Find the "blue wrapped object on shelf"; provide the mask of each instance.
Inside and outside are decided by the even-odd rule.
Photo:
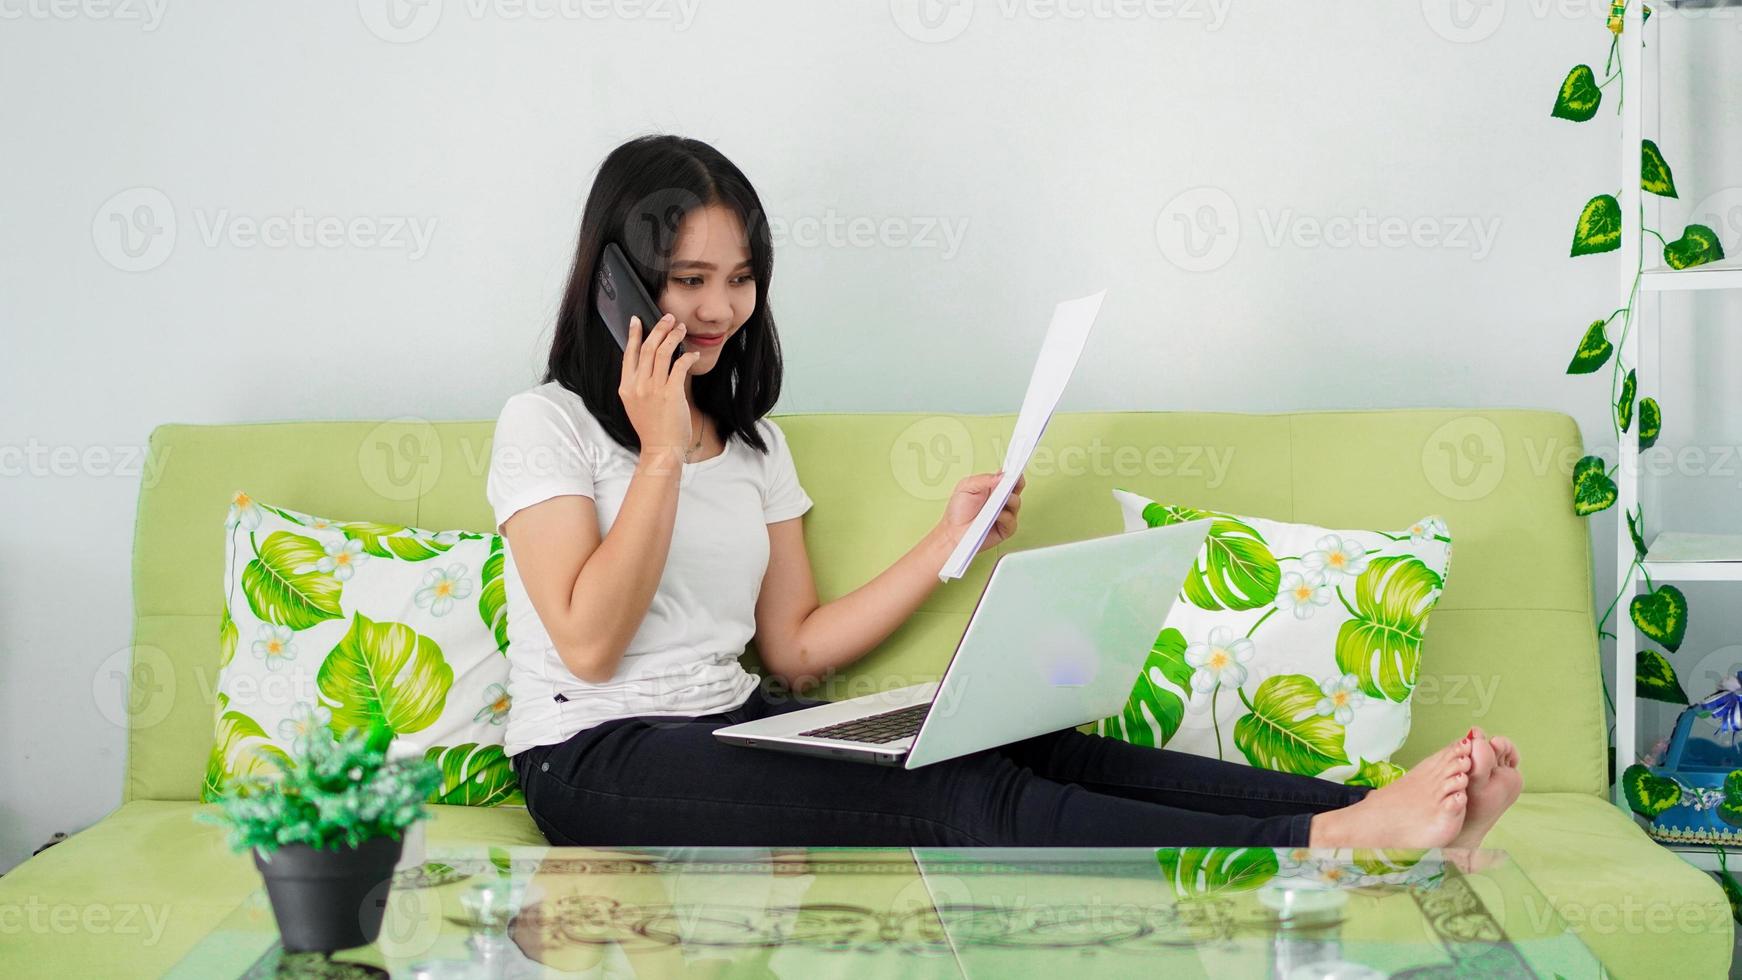
[[[1678,801],[1651,820],[1646,831],[1660,841],[1682,844],[1742,845],[1742,829],[1722,819],[1719,806],[1725,801],[1725,783],[1732,773],[1742,769],[1742,743],[1728,723],[1733,718],[1710,699],[1687,708],[1678,717],[1662,763],[1649,769],[1654,776],[1676,782],[1680,792]]]

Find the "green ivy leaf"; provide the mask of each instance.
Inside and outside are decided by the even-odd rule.
[[[287,531],[276,531],[271,534],[245,568],[242,577],[242,589],[255,616],[263,621],[301,631],[327,620],[342,618],[340,603],[342,584],[332,573],[319,571],[316,566],[327,555],[319,541]]]
[[[1647,548],[1644,541],[1643,532],[1643,522],[1642,517],[1636,518],[1635,512],[1629,511],[1626,515],[1629,534],[1636,551],[1636,557],[1643,559],[1647,553]]]
[[[1584,457],[1575,465],[1572,481],[1574,504],[1574,512],[1580,516],[1585,516],[1602,511],[1613,505],[1618,498],[1618,487],[1607,474],[1605,465],[1601,457],[1593,455]]]
[[[1406,701],[1415,686],[1426,620],[1443,584],[1442,577],[1412,555],[1376,557],[1355,579],[1354,598],[1355,617],[1344,622],[1339,629],[1334,651],[1339,670],[1357,676],[1366,695],[1396,702]]]
[[[1642,147],[1642,189],[1648,192],[1669,198],[1677,197],[1671,170],[1657,145],[1651,139],[1644,139]]]
[[[1687,225],[1680,238],[1665,245],[1663,252],[1664,260],[1671,268],[1680,270],[1724,259],[1724,253],[1717,234],[1710,227],[1699,224]]]
[[[1355,775],[1345,780],[1345,785],[1378,788],[1387,785],[1403,775],[1407,770],[1388,761],[1378,761],[1370,762],[1358,760],[1359,770]]]
[[[1733,770],[1726,778],[1723,785],[1723,799],[1716,809],[1719,816],[1723,821],[1733,826],[1742,827],[1742,770]]]
[[[454,674],[436,642],[401,623],[372,621],[356,612],[346,635],[329,653],[317,672],[316,683],[321,699],[332,712],[331,728],[341,733],[350,728],[369,729],[382,723],[400,735],[425,729],[441,715]]]
[[[1206,610],[1246,610],[1267,606],[1275,601],[1281,581],[1280,567],[1261,534],[1251,526],[1229,515],[1183,507],[1168,507],[1152,502],[1144,507],[1143,517],[1150,528],[1212,517],[1210,529],[1198,558],[1185,580],[1183,592],[1193,605]]]
[[[1570,70],[1560,86],[1551,116],[1577,122],[1587,121],[1595,115],[1601,102],[1602,92],[1596,81],[1594,71],[1587,65],[1581,64]]]
[[[1622,433],[1628,431],[1632,421],[1637,388],[1636,370],[1629,370],[1623,379],[1622,391],[1615,407],[1617,422]]]
[[[1570,254],[1574,257],[1611,251],[1619,248],[1622,229],[1622,220],[1619,202],[1613,195],[1602,194],[1592,198],[1583,208],[1577,222]]]
[[[485,624],[490,627],[500,653],[507,655],[508,645],[505,581],[503,577],[504,565],[503,540],[498,536],[493,538],[488,556],[483,564],[481,576],[482,586],[478,603],[478,611]]]
[[[1567,374],[1575,375],[1595,372],[1606,363],[1613,351],[1613,346],[1606,338],[1605,332],[1606,320],[1596,320],[1590,324],[1566,370]]]
[[[1688,706],[1689,699],[1673,667],[1663,655],[1653,650],[1646,649],[1638,651],[1636,659],[1636,688],[1638,696],[1681,706]]]
[[[1230,892],[1241,892],[1254,890],[1276,876],[1280,869],[1280,862],[1275,849],[1260,847],[1191,847],[1187,848],[1159,848],[1156,853],[1157,863],[1178,897],[1187,898]]]
[[[1177,732],[1184,718],[1185,708],[1180,692],[1189,692],[1192,669],[1183,657],[1188,642],[1177,628],[1167,627],[1159,634],[1121,714],[1102,719],[1097,726],[1097,734],[1135,744],[1158,748],[1164,746]],[[1163,681],[1171,683],[1171,690]]]
[[[1729,871],[1721,866],[1721,870],[1715,874],[1732,910],[1733,919],[1742,923],[1742,886]],[[1723,854],[1722,848],[1718,853]]]
[[[1688,619],[1688,605],[1684,594],[1673,585],[1664,584],[1647,593],[1634,596],[1629,605],[1630,618],[1641,633],[1673,653],[1678,650],[1685,637]]]
[[[1655,775],[1644,765],[1636,763],[1627,768],[1622,775],[1624,795],[1631,809],[1636,813],[1651,820],[1680,802],[1680,786],[1675,780]]]
[[[1639,402],[1638,410],[1640,427],[1638,431],[1638,447],[1641,451],[1649,449],[1654,446],[1661,432],[1662,417],[1660,407],[1653,397],[1645,397]]]
[[[1316,706],[1323,695],[1317,683],[1310,677],[1296,674],[1271,676],[1261,683],[1251,703],[1252,712],[1239,718],[1235,726],[1234,741],[1252,765],[1269,770],[1315,776],[1334,766],[1348,764],[1344,743],[1345,731],[1332,717],[1317,715]]]

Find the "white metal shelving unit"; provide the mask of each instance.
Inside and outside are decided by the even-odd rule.
[[[1618,51],[1623,78],[1621,187],[1622,233],[1621,295],[1632,304],[1631,325],[1618,348],[1618,355],[1637,369],[1641,391],[1658,391],[1656,364],[1645,364],[1638,354],[1643,347],[1655,356],[1658,350],[1657,317],[1644,315],[1644,298],[1671,291],[1742,289],[1742,256],[1678,271],[1646,260],[1642,217],[1641,152],[1645,104],[1652,91],[1643,70],[1645,38],[1641,0],[1629,0]],[[1641,503],[1637,416],[1618,446],[1617,501],[1617,588],[1615,658],[1616,693],[1615,762],[1617,776],[1637,760],[1636,658],[1639,638],[1627,609],[1642,583],[1629,576],[1633,546],[1625,515],[1638,507],[1642,525],[1645,517]],[[1644,568],[1653,582],[1742,582],[1742,535],[1664,529],[1649,537]],[[1708,871],[1718,871],[1717,851],[1713,846],[1663,844],[1694,865]],[[1652,0],[1652,6],[1675,8],[1738,7],[1742,0]],[[1742,875],[1742,848],[1735,849],[1734,871]],[[1618,778],[1615,791],[1616,803],[1627,810]],[[1638,271],[1638,293],[1630,296]]]

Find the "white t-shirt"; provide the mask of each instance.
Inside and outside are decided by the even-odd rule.
[[[722,454],[683,466],[671,546],[651,605],[610,681],[594,685],[577,678],[562,662],[521,581],[511,549],[504,540],[510,696],[505,751],[510,757],[532,746],[557,743],[609,719],[641,715],[699,715],[729,710],[743,703],[759,681],[738,660],[755,631],[754,611],[769,557],[768,524],[800,516],[813,504],[799,483],[783,431],[769,419],[756,423],[771,451],[765,454],[737,438],[729,439]],[[579,396],[553,381],[508,398],[497,422],[486,491],[498,530],[516,511],[559,495],[582,495],[594,499],[601,537],[610,531],[624,500],[639,457],[607,435]]]

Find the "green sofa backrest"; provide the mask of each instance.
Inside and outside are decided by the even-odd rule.
[[[1604,792],[1606,731],[1593,615],[1588,527],[1571,512],[1568,475],[1582,443],[1571,417],[1540,411],[1397,410],[1259,415],[1176,412],[1070,413],[1054,416],[1029,468],[1019,533],[999,553],[1113,533],[1123,526],[1109,491],[1116,486],[1173,503],[1336,528],[1399,529],[1428,514],[1444,516],[1455,543],[1447,588],[1429,623],[1411,737],[1398,759],[1409,764],[1475,724],[1519,740],[1533,791]],[[126,799],[195,799],[211,741],[226,508],[233,490],[311,514],[441,529],[489,530],[492,523],[484,493],[493,423],[406,420],[161,426],[151,436],[156,478],[140,492],[134,555],[135,622]],[[806,540],[823,602],[851,591],[885,568],[936,522],[958,478],[999,469],[1015,417],[878,413],[775,415],[788,436],[802,483],[816,504],[805,517]],[[963,579],[944,584],[884,644],[817,693],[835,700],[939,676],[989,575],[994,555],[985,554]]]

